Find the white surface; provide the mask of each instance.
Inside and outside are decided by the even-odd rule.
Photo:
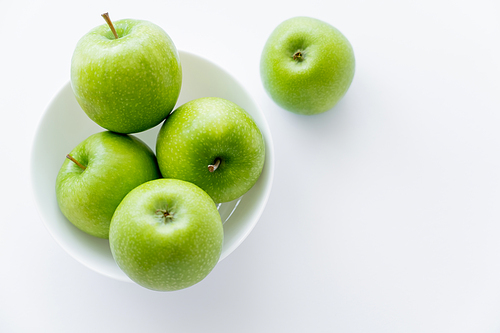
[[[0,26],[2,33],[0,80],[2,218],[0,225],[0,332],[288,332],[410,333],[417,332],[500,332],[500,148],[500,45],[500,3],[495,0],[461,1],[443,0],[401,1],[391,0],[295,1],[122,1],[112,2],[15,1],[0,3]],[[29,152],[36,125],[50,100],[69,78],[70,58],[78,38],[103,20],[99,15],[108,10],[112,19],[131,17],[147,19],[164,27],[179,48],[204,56],[229,71],[248,89],[268,119],[274,140],[276,167],[272,193],[263,215],[251,235],[200,284],[178,293],[156,293],[132,284],[115,281],[89,270],[71,257],[55,242],[36,214],[29,187]],[[333,111],[313,117],[298,116],[279,109],[264,93],[258,71],[260,52],[271,31],[285,19],[302,14],[328,21],[342,31],[352,43],[358,66],[350,91]]]
[[[67,153],[92,134],[104,131],[101,127],[94,123],[81,109],[68,82],[50,103],[37,128],[32,149],[30,171],[35,204],[42,220],[53,237],[70,255],[89,268],[104,275],[121,281],[132,282],[121,270],[114,260],[109,245],[109,241],[85,234],[69,222],[59,210],[55,193],[55,184],[57,175]],[[234,251],[250,233],[257,223],[265,207],[271,191],[274,167],[274,152],[271,134],[265,116],[251,96],[235,78],[218,66],[199,56],[185,51],[178,51],[183,69],[183,81],[177,107],[189,101],[204,97],[218,97],[228,99],[245,109],[253,118],[263,135],[266,145],[266,161],[260,177],[252,189],[236,200],[217,205],[224,227],[224,241],[220,261]],[[156,139],[162,123],[153,128],[133,135],[144,141],[152,150],[156,152]]]

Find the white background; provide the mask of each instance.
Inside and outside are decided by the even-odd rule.
[[[190,1],[0,1],[0,114],[1,134],[0,267],[0,332],[288,332],[440,332],[500,332],[500,3],[496,1],[423,0],[419,1],[384,0]],[[29,180],[29,156],[34,133],[42,113],[56,92],[69,80],[70,59],[78,38],[103,21],[99,14],[109,10],[112,19],[135,18],[150,20],[165,29],[180,49],[199,54],[228,70],[249,90],[266,115],[274,138],[276,165],[273,190],[263,216],[247,240],[199,284],[186,290],[170,293],[153,292],[133,284],[115,281],[85,268],[61,249],[48,233],[34,208]],[[264,44],[271,31],[285,19],[301,15],[322,19],[340,29],[352,43],[357,61],[356,73],[350,90],[336,108],[324,114],[309,117],[292,114],[277,107],[263,90],[259,75],[259,59]]]

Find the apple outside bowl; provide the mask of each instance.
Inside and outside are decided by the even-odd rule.
[[[78,261],[89,268],[106,276],[123,281],[132,282],[120,269],[112,257],[108,240],[93,237],[79,230],[68,221],[58,208],[55,191],[55,183],[58,172],[67,154],[79,143],[91,135],[104,130],[87,117],[76,101],[69,83],[67,83],[54,98],[43,115],[34,138],[31,155],[31,180],[35,202],[42,220],[49,231],[62,248]],[[272,139],[268,124],[263,113],[249,94],[238,81],[223,69],[201,57],[184,51],[179,51],[183,73],[183,79],[181,91],[176,107],[196,98],[205,97],[219,97],[227,99],[241,106],[251,115],[263,134],[266,145],[265,163],[261,176],[251,190],[235,201],[217,205],[224,225],[224,243],[219,261],[223,260],[239,246],[250,233],[260,218],[269,197],[272,185],[274,168],[274,157]],[[149,130],[134,135],[143,140],[155,151],[156,138],[161,124]]]

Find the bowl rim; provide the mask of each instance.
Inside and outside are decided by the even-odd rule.
[[[242,83],[230,73],[218,64],[197,54],[188,51],[178,50],[178,54],[192,57],[209,64],[225,74],[240,86],[241,90],[245,92],[246,96],[260,114],[263,120],[259,127],[265,140],[266,156],[263,170],[266,169],[266,176],[268,179],[264,187],[264,194],[259,201],[254,212],[254,218],[247,226],[244,233],[223,252],[219,258],[219,262],[226,258],[238,248],[253,230],[260,219],[269,199],[274,179],[275,160],[274,151],[274,146],[271,132],[266,118],[264,113],[255,100]],[[37,193],[35,165],[35,148],[37,139],[41,133],[42,123],[48,112],[56,101],[56,98],[66,89],[71,85],[69,79],[52,97],[37,120],[37,125],[32,140],[30,150],[30,164],[29,181],[31,188],[31,196],[36,208],[39,217],[46,229],[59,246],[74,259],[86,267],[100,274],[119,281],[132,282],[124,273],[125,280],[98,269],[81,258],[71,247],[67,246],[56,236],[55,231],[51,229],[42,213],[41,202],[38,200]],[[181,105],[176,105],[175,109]]]

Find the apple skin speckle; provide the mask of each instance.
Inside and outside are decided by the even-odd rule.
[[[91,119],[104,128],[119,133],[134,133],[144,131],[157,125],[169,114],[174,107],[180,93],[182,78],[182,71],[178,51],[170,38],[159,26],[147,21],[126,19],[113,22],[120,38],[115,39],[107,24],[96,27],[80,39],[74,51],[71,63],[71,85],[78,103]]]
[[[203,280],[213,269],[217,263],[221,254],[224,235],[220,216],[214,203],[208,194],[195,185],[184,181],[172,179],[157,179],[143,184],[130,192],[118,206],[112,220],[110,230],[110,245],[113,256],[118,265],[133,281],[146,288],[158,291],[172,291],[187,288]],[[174,217],[165,220],[158,216],[158,209],[167,211]]]
[[[194,183],[208,193],[216,203],[234,201],[248,191],[257,181],[262,171],[265,160],[265,143],[261,132],[249,114],[243,109],[234,103],[225,99],[213,97],[207,97],[193,100],[181,106],[169,115],[159,132],[156,147],[158,163],[163,177],[179,179]],[[209,171],[208,166],[213,164],[217,158],[221,160],[219,167],[213,172]]]

